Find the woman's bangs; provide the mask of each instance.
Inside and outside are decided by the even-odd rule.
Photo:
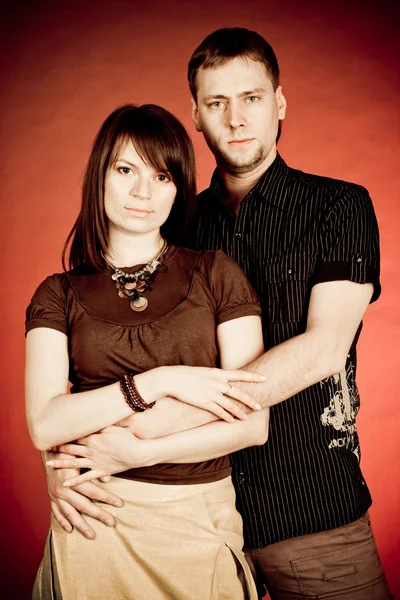
[[[129,138],[134,146],[136,151],[141,159],[147,164],[153,167],[156,171],[168,173],[175,179],[178,171],[181,170],[181,160],[179,160],[179,153],[176,140],[171,139],[170,135],[163,135],[164,132],[151,133],[143,131],[130,133]]]

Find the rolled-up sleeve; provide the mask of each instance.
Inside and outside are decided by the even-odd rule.
[[[329,281],[342,280],[348,280],[363,284],[369,282],[373,284],[374,290],[371,302],[375,301],[379,296],[381,291],[380,278],[380,265],[379,234],[377,222],[371,199],[366,189],[360,186],[350,184],[326,216],[322,224],[321,247],[313,277],[313,284]]]

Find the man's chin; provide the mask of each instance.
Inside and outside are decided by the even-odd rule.
[[[249,172],[253,170],[259,166],[263,162],[264,158],[262,155],[254,157],[240,160],[240,159],[223,156],[221,162],[224,169],[233,174],[241,174]]]

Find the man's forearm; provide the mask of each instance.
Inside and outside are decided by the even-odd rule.
[[[304,389],[335,373],[340,372],[344,365],[341,364],[342,356],[338,356],[334,343],[329,340],[318,331],[311,330],[276,346],[248,365],[245,369],[262,374],[266,377],[266,381],[256,385],[243,383],[235,384],[248,392],[262,407],[270,407],[293,396]]]

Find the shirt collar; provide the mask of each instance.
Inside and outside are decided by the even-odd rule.
[[[289,168],[278,152],[276,157],[270,166],[262,177],[246,196],[244,200],[251,195],[256,195],[276,206],[283,208],[286,200],[286,193],[282,192],[289,172]],[[220,201],[226,207],[223,197],[223,183],[217,169],[213,173],[210,185],[210,190]]]

